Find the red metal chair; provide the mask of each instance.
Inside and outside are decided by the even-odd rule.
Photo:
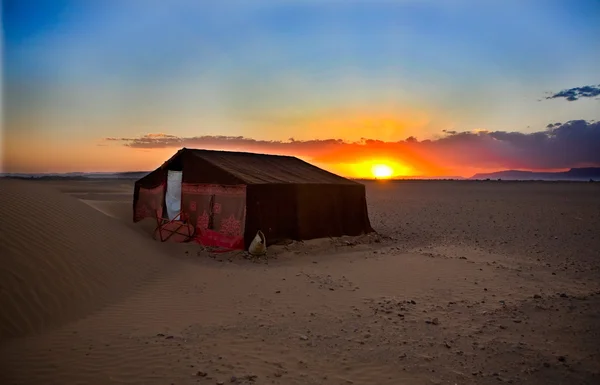
[[[155,213],[157,222],[157,226],[154,231],[154,237],[162,242],[169,240],[176,242],[188,242],[195,236],[195,226],[189,223],[189,218],[185,212],[181,211],[172,220],[162,217],[157,210]]]

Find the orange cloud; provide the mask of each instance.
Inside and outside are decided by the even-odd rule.
[[[371,177],[370,168],[376,164],[386,164],[394,170],[394,176],[469,176],[476,172],[506,169],[562,169],[572,167],[595,166],[600,165],[600,122],[578,121],[549,125],[546,130],[528,134],[513,132],[479,130],[475,132],[446,132],[437,139],[420,141],[413,137],[398,141],[362,139],[352,142],[336,139],[297,140],[291,138],[286,141],[257,140],[240,136],[205,136],[185,138],[162,134],[151,134],[136,138],[107,138],[107,142],[122,143],[127,147],[142,149],[171,149],[181,147],[245,151],[298,156],[332,171],[354,177]]]

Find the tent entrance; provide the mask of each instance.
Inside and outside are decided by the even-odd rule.
[[[193,238],[195,226],[191,226],[187,219],[186,213],[181,211],[181,183],[177,181],[181,179],[181,171],[178,176],[176,171],[173,175],[170,171],[167,181],[154,188],[139,188],[139,195],[134,207],[134,223],[146,218],[154,218],[156,221],[156,227],[153,232],[154,238],[164,242],[168,240],[178,242],[186,242]]]

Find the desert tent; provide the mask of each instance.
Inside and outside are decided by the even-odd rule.
[[[264,234],[268,245],[285,240],[300,240],[347,235],[352,236],[372,232],[367,209],[365,185],[329,172],[294,157],[240,152],[219,151],[183,148],[158,168],[137,181],[134,188],[134,223],[146,218],[167,217],[174,220],[180,211],[195,229],[195,238],[200,244],[238,249],[247,247],[260,229]]]

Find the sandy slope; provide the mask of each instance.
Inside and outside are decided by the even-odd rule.
[[[128,186],[105,184],[104,190],[87,183],[53,186],[88,203],[35,186],[35,190],[12,185],[30,200],[29,208],[47,201],[48,213],[36,222],[43,227],[54,220],[49,212],[66,211],[78,212],[65,222],[78,224],[71,235],[48,234],[61,257],[44,256],[54,266],[61,266],[58,260],[77,260],[73,238],[91,237],[78,249],[104,258],[105,264],[91,258],[84,263],[90,276],[97,270],[102,277],[86,284],[72,278],[74,284],[95,289],[86,300],[97,305],[95,313],[65,322],[40,334],[9,341],[0,346],[1,382],[12,384],[120,383],[141,384],[457,384],[537,383],[542,384],[594,384],[600,382],[600,285],[598,269],[600,195],[597,186],[565,184],[453,184],[431,183],[373,184],[368,186],[371,219],[384,236],[313,241],[270,249],[270,260],[253,263],[236,255],[210,255],[196,245],[160,245],[130,223],[130,201],[114,198]],[[109,298],[118,284],[131,288],[116,301]],[[121,256],[117,248],[125,238],[132,241]],[[169,255],[168,267],[162,265],[157,249]],[[45,306],[29,305],[27,314],[34,315]],[[92,233],[100,233],[109,241],[94,243]],[[39,238],[29,240],[27,247],[41,249]],[[28,270],[4,262],[10,271]],[[140,269],[140,261],[152,261],[150,268]],[[54,297],[70,299],[74,296],[66,291]],[[20,255],[23,260],[37,258],[32,253]],[[124,261],[119,269],[108,268],[118,261]],[[140,278],[135,288],[129,277]],[[13,193],[11,211],[17,207]],[[19,291],[27,291],[30,286],[23,284]]]
[[[114,221],[73,198],[64,195],[46,186],[19,181],[2,181],[0,191],[0,241],[2,267],[0,281],[1,290],[0,299],[0,340],[41,331],[48,326],[56,326],[85,314],[130,290],[134,284],[158,269],[166,260],[150,246],[136,239],[137,233]]]

